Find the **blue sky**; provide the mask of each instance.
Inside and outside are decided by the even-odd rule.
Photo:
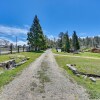
[[[91,36],[100,35],[100,0],[0,0],[0,38],[4,38],[9,40],[13,42],[15,42],[15,38],[17,35],[19,43],[23,43],[26,42],[27,35],[26,35],[28,30],[32,23],[34,16],[37,15],[40,21],[40,23],[45,34],[51,38],[53,37],[57,37],[59,33],[63,31],[64,32],[68,31],[70,36],[71,36],[73,31],[75,30],[76,31],[78,36],[82,37]]]

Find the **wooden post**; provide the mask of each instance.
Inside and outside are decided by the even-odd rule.
[[[10,47],[10,52],[12,55],[12,48],[13,46],[11,42]]]
[[[25,49],[25,43],[23,46],[23,53]]]
[[[19,52],[19,45],[18,47],[18,54]]]

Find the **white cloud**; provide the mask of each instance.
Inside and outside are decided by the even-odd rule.
[[[49,39],[54,39],[54,36],[52,35],[47,35]]]
[[[50,34],[50,32],[46,30],[43,29],[44,34]]]
[[[24,25],[25,28],[29,30],[30,28],[30,26],[28,25]]]
[[[79,37],[82,39],[87,38],[85,37]]]
[[[44,29],[43,30],[44,33],[49,39],[54,40],[54,38],[57,39],[59,38],[55,35],[51,34],[52,33]]]
[[[16,37],[14,36],[21,36],[22,34],[22,39],[26,39],[26,37],[28,30],[27,28],[22,28],[12,27],[8,26],[0,25],[0,35],[1,33],[0,39],[3,39],[9,41],[9,42],[14,44],[15,46],[16,42],[15,43],[12,39]],[[20,45],[28,44],[27,43],[27,41],[18,40],[17,44]],[[10,34],[10,38],[9,36]]]
[[[28,31],[28,29],[24,29],[15,27],[12,27],[0,25],[0,32],[4,34],[12,35],[16,35],[25,34],[26,35]]]
[[[27,42],[25,41],[19,41],[18,40],[17,45],[25,45],[23,44],[27,45]],[[12,43],[14,45],[16,45],[16,42],[9,40],[11,44]]]
[[[27,45],[27,41],[17,41],[17,45],[25,45],[23,44]],[[13,43],[13,45],[16,45],[16,42],[9,40],[7,40],[11,43]]]
[[[27,41],[19,41],[18,40],[17,45],[25,45],[23,44],[27,45]]]
[[[3,40],[1,39],[5,40],[9,41],[10,40],[6,37],[2,37],[4,36],[0,37],[0,40]]]
[[[12,40],[5,37],[0,37],[0,40],[5,40],[9,41],[9,42],[14,44],[15,46],[16,44],[16,42],[12,41]],[[17,45],[25,45],[23,44],[27,45],[27,41],[23,41],[19,40],[18,42],[17,40]]]

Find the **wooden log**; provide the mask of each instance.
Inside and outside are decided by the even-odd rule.
[[[89,74],[81,72],[80,72],[74,67],[75,65],[70,64],[66,64],[67,67],[71,70],[73,70],[71,71],[75,74],[78,74],[83,75],[89,77],[95,77],[96,79],[96,77],[100,78],[100,75],[93,74]]]
[[[100,79],[100,75],[92,74],[88,74],[81,72],[77,72],[82,75],[87,75],[89,77],[99,77]]]
[[[5,61],[1,63],[0,62],[0,67],[4,67],[2,68],[7,69],[14,67],[15,65],[15,60],[14,59],[12,60]]]
[[[16,64],[15,65],[15,66],[19,66],[27,62],[25,61],[21,61],[23,62],[20,62]]]

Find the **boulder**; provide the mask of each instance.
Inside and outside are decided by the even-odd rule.
[[[92,77],[90,77],[90,79],[92,82],[96,82],[96,79]]]

